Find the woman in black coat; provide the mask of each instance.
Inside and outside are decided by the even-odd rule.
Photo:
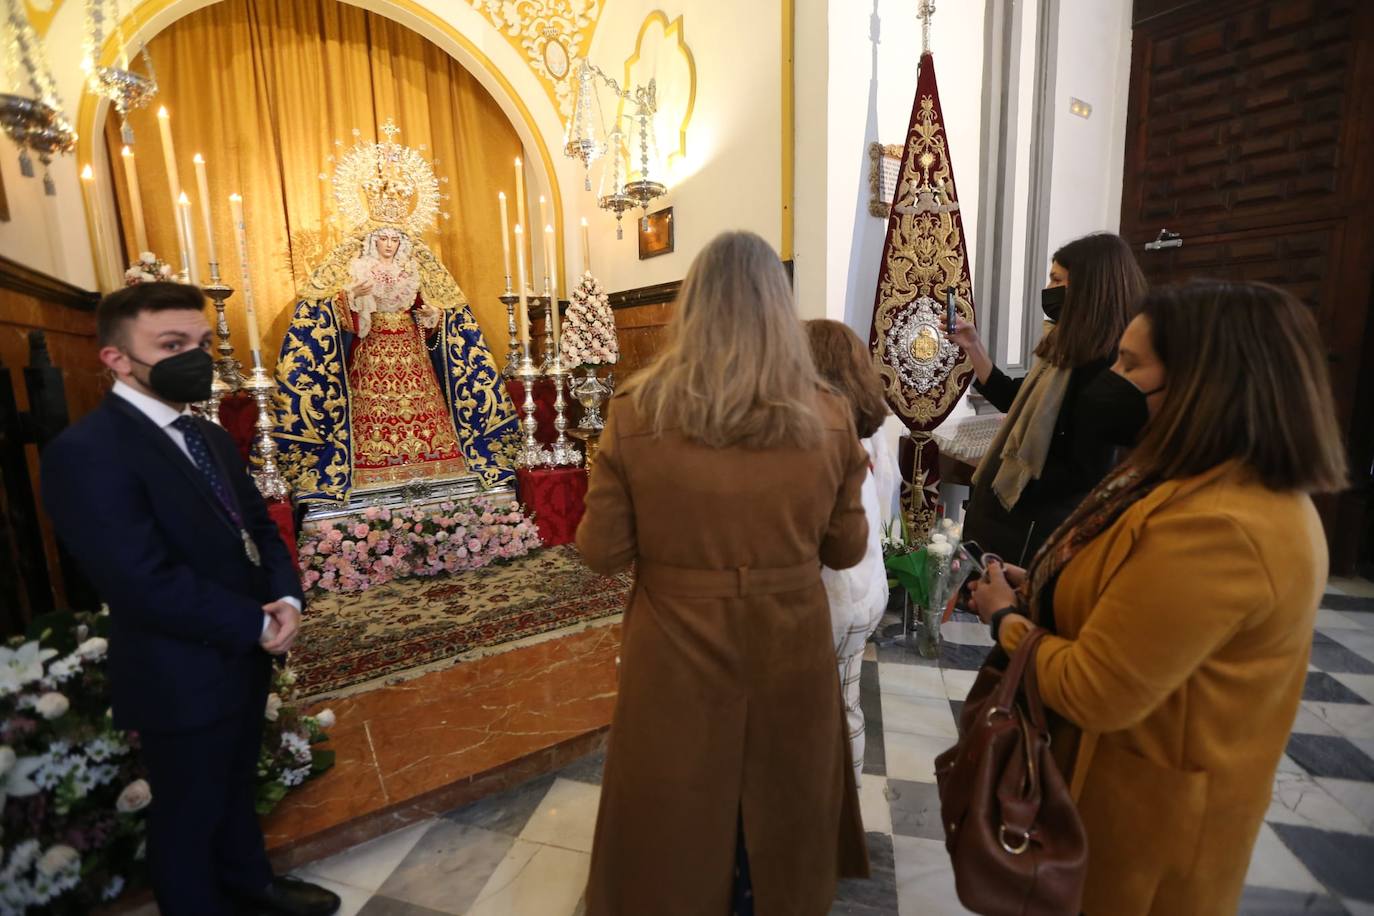
[[[1035,350],[1036,361],[1027,377],[1012,379],[993,364],[973,325],[958,321],[953,338],[972,359],[977,378],[976,389],[1007,416],[976,473],[962,535],[1013,564],[1023,565],[1115,463],[1118,448],[1132,445],[1146,418],[1134,416],[1134,400],[1119,386],[1131,384],[1110,371],[1121,334],[1147,285],[1128,245],[1117,234],[1095,233],[1066,244],[1054,254],[1047,287],[1042,292],[1042,308],[1053,325]]]

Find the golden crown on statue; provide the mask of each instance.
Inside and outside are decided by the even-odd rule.
[[[387,139],[374,143],[356,141],[353,147],[339,158],[332,179],[334,195],[342,228],[348,234],[388,227],[401,229],[414,237],[435,227],[440,204],[447,196],[440,193],[440,180],[436,177],[431,163],[417,149],[397,144],[394,139],[399,130],[389,118],[380,129]],[[355,139],[361,132],[354,130]]]

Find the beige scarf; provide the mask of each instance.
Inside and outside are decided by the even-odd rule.
[[[991,487],[1004,508],[1009,511],[1015,506],[1029,481],[1040,477],[1052,442],[1061,407],[1065,397],[1072,370],[1058,367],[1045,360],[1037,360],[1022,385],[990,448],[973,477],[975,484],[980,484],[990,471],[992,456],[999,455],[1001,459]]]

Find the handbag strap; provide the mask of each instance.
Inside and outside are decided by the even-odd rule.
[[[1024,677],[1029,660],[1033,657],[1035,648],[1048,631],[1035,627],[1026,637],[1013,655],[992,697],[992,702],[994,709],[1009,713],[1018,691],[1022,689]]]

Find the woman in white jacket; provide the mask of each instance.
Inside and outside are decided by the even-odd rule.
[[[896,464],[880,426],[888,413],[881,382],[867,347],[846,324],[829,320],[813,320],[806,323],[813,359],[822,378],[849,401],[853,409],[856,428],[870,459],[870,472],[862,487],[862,499],[869,526],[868,548],[860,564],[844,570],[822,569],[822,579],[828,595],[836,654],[852,751],[856,785],[861,781],[864,750],[864,719],[860,703],[860,674],[865,645],[880,621],[888,600],[888,587],[881,546],[885,509],[890,508],[897,479]]]

